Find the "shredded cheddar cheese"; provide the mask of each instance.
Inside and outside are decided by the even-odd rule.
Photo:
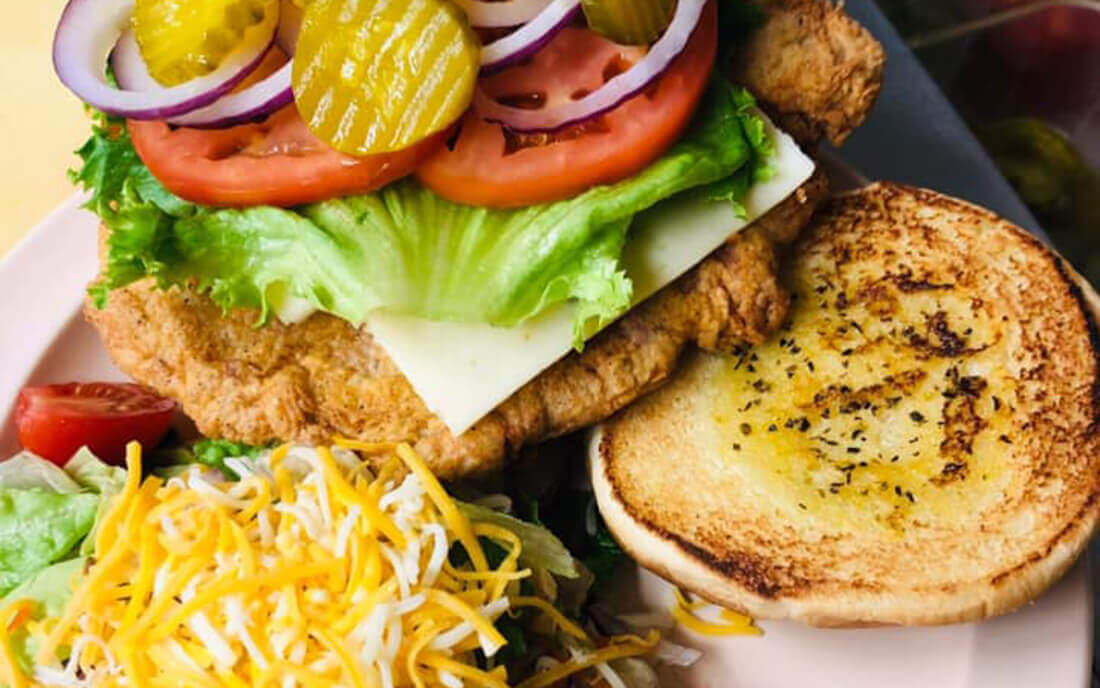
[[[94,561],[60,617],[40,624],[35,673],[25,676],[14,657],[7,637],[23,607],[11,606],[0,613],[0,674],[8,685],[123,686],[343,686],[369,688],[408,685],[440,685],[440,667],[472,685],[503,685],[501,676],[476,668],[470,650],[477,648],[491,658],[506,642],[493,623],[510,608],[507,595],[515,585],[520,542],[514,535],[480,527],[475,531],[411,448],[395,447],[387,469],[374,474],[350,450],[283,446],[255,463],[236,461],[232,466],[243,478],[233,484],[196,466],[166,482],[150,477],[142,483],[140,449],[134,444],[128,451],[128,480],[98,529]],[[482,531],[513,550],[500,571],[491,571],[474,533]],[[467,547],[474,577],[443,577],[448,552],[455,541]]]
[[[35,621],[29,601],[17,601],[0,610],[0,682],[16,688],[35,686],[99,687],[134,686],[390,688],[400,686],[508,686],[503,666],[486,672],[476,664],[474,650],[492,658],[507,642],[494,623],[505,613],[529,606],[548,616],[564,634],[588,643],[587,634],[544,599],[519,595],[520,583],[533,573],[518,566],[522,543],[516,534],[499,526],[468,521],[418,455],[409,446],[372,445],[340,440],[334,449],[282,446],[255,461],[231,458],[226,462],[242,479],[233,483],[197,465],[166,481],[153,477],[141,480],[141,449],[134,443],[127,451],[128,479],[97,527],[94,556],[61,615]],[[657,639],[620,638],[524,681],[525,688],[550,685],[566,675],[651,650]],[[26,673],[15,655],[12,633],[27,633],[27,647],[37,647],[33,671]],[[497,542],[507,553],[499,566],[491,568],[478,538]],[[465,549],[469,563],[457,567],[447,557],[456,543]],[[384,455],[373,471],[354,451]]]
[[[696,612],[710,606],[703,602],[695,601],[689,601],[684,593],[677,587],[675,593],[675,601],[671,610],[674,619],[683,627],[700,634],[712,636],[747,635],[762,635],[762,631],[755,625],[751,617],[726,609],[720,609],[718,614],[724,623],[703,618]]]
[[[614,637],[608,645],[592,652],[574,655],[573,659],[553,667],[546,671],[537,674],[519,684],[518,688],[546,688],[578,672],[619,659],[644,654],[655,648],[661,638],[656,631],[652,631],[644,638],[632,635]]]

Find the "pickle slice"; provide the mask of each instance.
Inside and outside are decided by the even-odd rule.
[[[672,18],[677,0],[582,0],[582,6],[590,28],[617,43],[629,45],[645,45],[656,41],[668,26]]]
[[[471,103],[478,73],[480,45],[460,10],[445,0],[313,0],[305,9],[293,66],[292,82],[297,106],[302,118],[315,135],[339,151],[354,155],[367,155],[401,150],[442,130],[457,120]]]
[[[223,59],[244,41],[254,37],[253,33],[272,34],[278,21],[279,0],[136,0],[132,22],[134,33],[149,72],[158,82],[166,86],[174,86],[211,73],[217,68]]]

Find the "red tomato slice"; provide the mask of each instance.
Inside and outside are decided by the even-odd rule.
[[[570,198],[594,186],[618,181],[636,174],[665,152],[682,134],[695,111],[712,72],[716,54],[717,34],[716,6],[711,2],[687,47],[654,86],[599,118],[550,134],[526,135],[514,133],[481,118],[474,109],[464,118],[458,138],[417,170],[420,180],[438,194],[455,202],[492,207],[517,207]],[[501,103],[533,108],[583,97],[640,60],[645,50],[617,45],[584,27],[567,27],[529,61],[482,80],[479,86]]]
[[[80,447],[87,446],[103,461],[119,464],[123,462],[127,442],[137,441],[149,449],[160,442],[168,431],[176,406],[174,402],[135,384],[101,383],[69,383],[39,387],[25,387],[19,394],[15,416],[20,441],[26,449],[59,465],[65,464]]]
[[[275,113],[262,122],[215,130],[175,128],[158,121],[129,121],[128,126],[137,153],[156,178],[175,194],[194,203],[223,207],[245,207],[257,205],[291,206],[343,196],[370,192],[410,173],[445,141],[446,133],[434,136],[408,149],[393,153],[363,157],[352,157],[329,148],[310,132],[292,105]]]

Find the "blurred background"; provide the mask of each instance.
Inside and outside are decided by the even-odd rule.
[[[1100,0],[876,0],[945,91],[1059,247],[1097,285],[1100,280]],[[62,0],[42,0],[30,3],[9,3],[0,31],[0,89],[11,97],[0,111],[0,128],[6,140],[0,148],[0,169],[5,177],[0,185],[0,206],[6,210],[0,229],[0,255],[12,246],[27,230],[72,192],[64,173],[73,163],[72,153],[87,133],[81,105],[56,82],[48,57],[52,30],[63,4]]]
[[[942,88],[1058,246],[1093,283],[1100,286],[1100,33],[1100,0],[1057,1],[1041,0],[876,0]]]
[[[64,4],[63,0],[38,0],[31,2],[7,1],[0,25],[0,92],[9,94],[0,111],[0,207],[4,209],[0,221],[0,256],[51,210],[74,192],[64,173],[74,162],[73,150],[79,146],[87,135],[87,127],[80,102],[61,86],[54,76],[50,59],[50,44],[54,28]]]

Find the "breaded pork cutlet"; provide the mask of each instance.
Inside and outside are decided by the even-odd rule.
[[[839,145],[863,121],[880,92],[885,57],[882,48],[863,28],[836,5],[818,0],[767,0],[767,20],[739,53],[732,67],[735,80],[750,89],[781,128],[805,144],[813,144],[824,137]]]
[[[827,181],[819,171],[790,197],[687,273],[588,342],[583,352],[569,355],[539,375],[461,436],[455,437],[424,404],[381,347],[365,331],[323,313],[293,326],[275,322],[255,329],[256,313],[242,310],[224,315],[210,300],[191,288],[160,290],[147,281],[113,292],[107,309],[86,308],[87,318],[97,327],[110,354],[126,374],[179,401],[204,434],[256,444],[274,441],[319,441],[342,435],[377,441],[407,441],[415,445],[436,472],[448,477],[493,469],[523,445],[571,432],[602,420],[667,380],[684,352],[693,345],[720,352],[765,340],[784,320],[790,299],[778,279],[778,244],[792,241],[827,194]],[[748,84],[769,111],[810,150],[822,136],[839,143],[865,118],[879,89],[884,58],[881,46],[839,9],[822,0],[786,0],[768,5],[765,24],[732,67],[734,80]]]

